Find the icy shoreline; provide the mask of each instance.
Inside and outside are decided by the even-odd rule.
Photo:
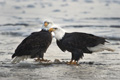
[[[120,75],[119,77],[120,71],[120,9],[120,1],[118,0],[0,0],[0,80],[114,80],[120,80]],[[35,60],[31,59],[27,60],[19,63],[20,64],[11,64],[11,56],[20,42],[26,37],[35,31],[40,31],[41,29],[42,23],[46,20],[51,21],[57,24],[65,29],[66,31],[71,32],[82,32],[89,33],[107,38],[110,42],[110,46],[111,46],[117,50],[114,52],[109,52],[105,51],[91,54],[85,54],[84,58],[79,61],[80,65],[80,66],[75,67],[77,66],[62,64],[38,65],[40,64],[33,62]],[[64,53],[57,47],[55,38],[53,38],[53,41],[46,53],[45,55],[45,59],[48,59],[53,61],[57,59],[64,61],[70,61],[71,55],[68,51]]]

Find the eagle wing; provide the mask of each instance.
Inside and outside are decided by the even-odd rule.
[[[50,44],[52,39],[50,34],[48,32],[48,34],[44,32],[35,32],[33,33],[22,41],[18,47],[16,48],[15,52],[12,57],[12,58],[16,56],[29,55],[37,54],[41,52],[44,52],[42,53],[46,52],[46,50]]]
[[[78,60],[84,56],[83,52],[81,48],[78,48],[78,46],[76,38],[68,37],[69,38],[65,38],[62,42],[63,46],[64,44],[64,49],[65,49],[70,52],[72,53],[72,58],[76,60]]]
[[[88,47],[92,47],[96,46],[100,44],[104,44],[105,42],[105,38],[100,37],[92,35],[93,34],[89,34],[83,33],[75,32],[73,33],[67,33],[61,42],[61,43],[58,44],[62,51],[63,50],[67,50],[65,49],[70,50],[71,50],[75,48],[78,49],[82,49],[84,52],[91,53],[87,48]]]
[[[62,43],[64,42],[60,41],[57,40],[56,42],[59,48],[64,52],[66,51],[66,50],[63,44]]]

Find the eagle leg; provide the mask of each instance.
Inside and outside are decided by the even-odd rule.
[[[78,61],[73,60],[75,61],[72,60],[66,64],[71,65],[78,65]]]
[[[72,59],[71,61],[66,64],[70,64],[74,61]]]
[[[35,62],[41,61],[40,60],[39,56],[37,59],[33,59],[35,60]]]
[[[75,60],[70,64],[73,65],[78,65],[78,61],[75,61]]]
[[[45,59],[41,58],[43,59],[38,58],[34,60],[37,62],[50,62],[50,60]]]

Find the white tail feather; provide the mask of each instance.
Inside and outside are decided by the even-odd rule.
[[[97,52],[106,50],[114,52],[112,51],[116,51],[115,50],[107,46],[107,45],[100,44],[94,47],[88,47],[89,50],[93,52]]]
[[[22,58],[22,61],[24,61],[24,55]]]
[[[17,59],[17,57],[15,57],[11,63],[14,63],[12,64],[16,63]]]
[[[21,57],[16,56],[11,63],[13,64],[18,63],[21,61],[24,61],[25,58],[27,60],[29,58],[31,57],[29,56],[19,56]]]
[[[18,57],[16,63],[19,63],[21,61],[21,57]]]

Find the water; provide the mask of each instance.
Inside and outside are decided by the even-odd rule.
[[[12,79],[21,80],[19,79],[26,80],[41,80],[39,79],[46,80],[79,80],[119,80],[120,78],[119,73],[120,75],[120,20],[120,1],[118,0],[55,0],[51,1],[43,0],[0,0],[0,79],[3,80],[14,80]],[[14,52],[14,51],[20,42],[32,32],[41,30],[42,23],[46,20],[48,20],[52,21],[65,29],[66,31],[71,32],[77,31],[78,32],[84,32],[93,34],[99,36],[105,37],[111,43],[108,45],[115,49],[115,52],[110,52],[106,51],[90,54],[85,54],[84,58],[79,61],[79,66],[68,65],[64,64],[56,64],[42,65],[38,63],[37,63],[30,59],[22,62],[18,64],[11,64],[11,56]],[[62,61],[69,61],[72,55],[68,52],[63,53],[57,46],[54,38],[53,41],[51,45],[47,51],[45,55],[45,58],[54,61],[54,59],[58,59]]]

